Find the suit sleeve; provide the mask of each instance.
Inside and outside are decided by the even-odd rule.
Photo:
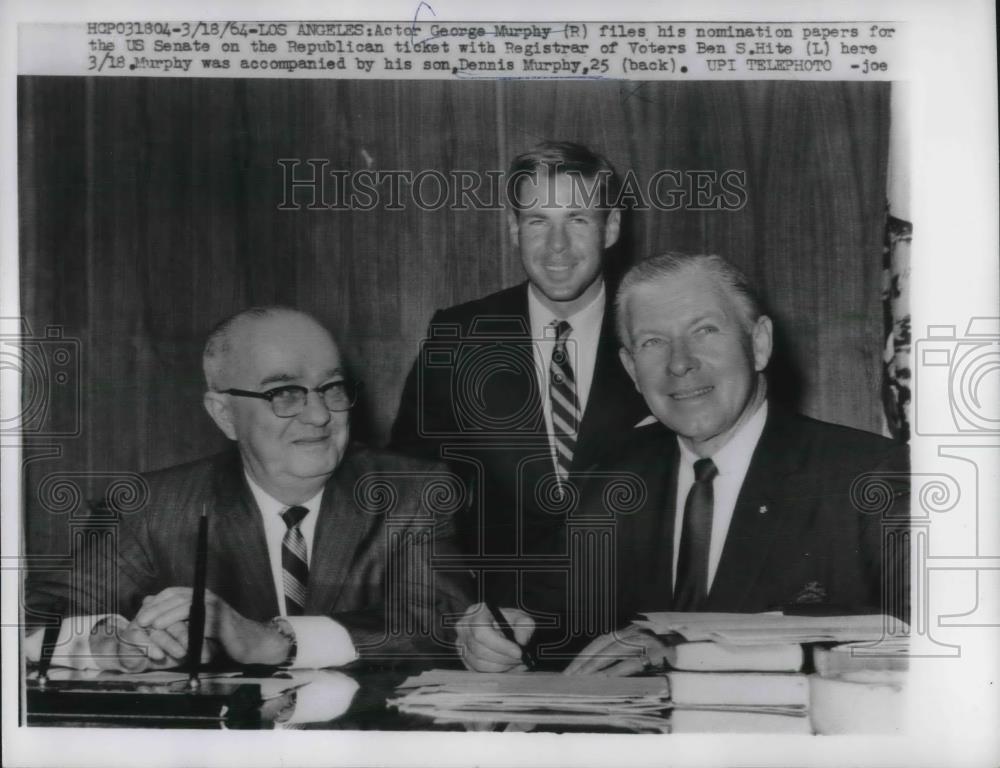
[[[72,549],[73,578],[68,590],[68,604],[71,615],[84,616],[103,614],[117,614],[130,619],[137,613],[143,598],[159,591],[156,560],[149,530],[149,510],[145,509],[135,513],[119,514],[106,500],[93,505],[88,526],[78,533]]]
[[[143,597],[154,592],[156,571],[151,558],[142,514],[122,518],[105,501],[92,505],[88,526],[75,530],[68,569],[30,579],[26,586],[26,623],[28,631],[25,642],[26,659],[37,660],[40,654],[42,632],[33,630],[58,617],[64,617],[52,661],[56,665],[83,669],[99,667],[90,653],[89,637],[91,629],[101,620],[114,617],[122,625],[137,612]]]
[[[42,626],[57,617],[114,614],[133,615],[156,575],[142,513],[125,516],[118,513],[105,501],[91,503],[89,513],[83,525],[72,527],[69,559],[57,569],[29,573],[25,586],[26,625],[31,629]]]
[[[457,554],[452,510],[441,508],[433,502],[435,495],[427,486],[429,482],[400,487],[401,497],[412,500],[403,516],[390,515],[391,531],[384,531],[387,542],[384,598],[376,605],[354,611],[334,613],[332,617],[348,630],[361,659],[398,658],[436,660],[454,658],[454,623],[472,601],[470,579]]]

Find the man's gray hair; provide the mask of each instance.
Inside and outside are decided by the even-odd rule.
[[[238,327],[248,322],[260,320],[284,314],[306,315],[304,313],[291,307],[280,305],[268,305],[248,308],[232,315],[219,322],[209,334],[204,348],[202,362],[207,388],[211,391],[219,391],[222,386],[220,382],[233,346],[233,338]]]
[[[756,289],[745,273],[721,256],[710,254],[689,254],[668,252],[639,261],[626,273],[618,287],[615,304],[617,331],[622,345],[628,347],[630,343],[628,307],[629,296],[635,287],[643,284],[659,282],[687,270],[698,269],[711,278],[735,301],[740,311],[742,324],[749,333],[759,317],[764,313],[763,306]]]

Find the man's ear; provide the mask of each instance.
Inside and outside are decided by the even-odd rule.
[[[621,210],[617,208],[612,208],[607,217],[604,230],[604,249],[609,248],[616,243],[620,235],[621,215]]]
[[[771,319],[765,315],[761,315],[756,322],[752,334],[752,342],[755,366],[757,372],[763,371],[767,365],[771,356],[773,348],[773,325]]]
[[[618,351],[620,359],[628,374],[632,380],[638,392],[639,390],[636,376],[635,363],[630,351],[625,346],[621,346]]]
[[[208,391],[204,394],[203,403],[208,414],[228,439],[236,441],[236,433],[230,404],[226,396],[218,392]]]
[[[509,234],[512,243],[515,247],[519,247],[519,222],[517,212],[513,210],[507,210],[507,221]]]

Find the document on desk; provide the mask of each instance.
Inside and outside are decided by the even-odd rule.
[[[810,718],[803,712],[792,715],[782,712],[776,713],[763,710],[745,711],[737,711],[721,709],[674,709],[671,715],[671,733],[725,733],[794,734],[807,735],[813,732]]]
[[[670,727],[664,715],[669,707],[669,682],[663,677],[620,678],[599,675],[573,676],[547,672],[491,674],[450,670],[432,670],[410,678],[397,688],[398,697],[387,702],[403,712],[431,717],[437,722],[513,722],[552,725],[586,725],[637,730],[667,731]]]
[[[877,679],[884,673],[902,673],[908,671],[910,658],[908,638],[897,639],[893,638],[874,644],[853,642],[839,645],[829,648],[816,648],[813,652],[813,661],[816,672],[822,677],[829,678],[846,676],[861,679]]]
[[[707,707],[715,709],[729,707],[735,709],[758,708],[803,709],[809,706],[809,685],[806,675],[766,672],[694,672],[672,671],[666,674],[669,680],[672,703],[676,706]]]
[[[878,614],[831,616],[809,616],[768,613],[748,614],[730,613],[649,612],[633,623],[660,635],[678,635],[688,641],[710,641],[732,645],[756,645],[786,643],[877,641],[890,632],[895,635],[909,634],[907,624],[892,617]]]
[[[734,645],[705,641],[670,644],[666,649],[664,658],[671,669],[693,671],[756,671],[797,672],[802,668],[804,660],[803,646],[798,643],[783,643],[748,645]]]
[[[556,672],[506,673],[482,673],[459,670],[435,670],[426,671],[414,677],[409,678],[400,685],[399,689],[436,687],[450,690],[492,692],[502,695],[556,697],[564,696],[590,698],[597,697],[626,698],[667,693],[667,684],[663,676],[626,678],[601,675],[567,675]]]

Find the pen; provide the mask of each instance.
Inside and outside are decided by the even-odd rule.
[[[48,673],[57,640],[61,626],[61,620],[57,619],[46,624],[43,633],[42,643],[37,671],[37,680],[39,688],[44,688],[48,682]]]
[[[533,670],[536,664],[536,660],[534,655],[528,647],[522,646],[517,641],[511,627],[502,613],[492,600],[486,600],[485,604],[499,626],[501,631],[506,638],[517,645],[521,648],[521,658],[528,670]]]
[[[189,647],[185,666],[189,674],[188,686],[192,690],[196,690],[200,687],[199,674],[201,653],[204,641],[206,572],[207,558],[207,505],[203,504],[199,521],[195,557],[194,581],[189,618]]]
[[[532,670],[535,668],[537,661],[534,654],[528,647],[520,645],[517,641],[511,627],[497,606],[495,601],[484,597],[484,603],[497,623],[504,637],[519,647],[522,653],[521,658],[528,670]],[[468,573],[474,582],[478,582],[480,578],[479,572],[474,569],[469,569]]]

